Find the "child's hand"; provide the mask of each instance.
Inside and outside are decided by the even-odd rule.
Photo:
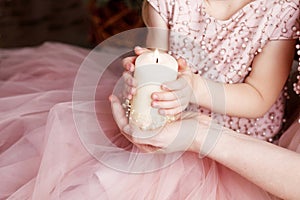
[[[135,68],[135,65],[134,64],[137,57],[138,56],[150,50],[147,50],[149,49],[138,47],[138,46],[134,48],[134,51],[137,56],[133,56],[124,58],[122,61],[123,66],[125,70],[130,72],[134,72]]]
[[[134,51],[137,56],[133,56],[124,58],[122,61],[123,66],[125,70],[124,74],[123,72],[123,77],[125,84],[125,88],[123,96],[127,99],[131,100],[136,93],[137,83],[133,76],[132,75],[132,71],[133,73],[135,69],[135,65],[134,63],[137,57],[138,56],[147,51],[149,50],[144,48],[139,47],[135,47]]]
[[[159,108],[160,114],[170,116],[175,116],[179,114],[186,109],[190,102],[193,93],[192,78],[192,73],[184,59],[178,59],[179,69],[179,75],[177,80],[165,83],[162,86],[163,92],[156,92],[152,94],[152,100],[153,98],[152,107]]]
[[[122,76],[124,80],[125,84],[125,89],[123,91],[123,96],[125,99],[132,100],[133,96],[136,94],[137,82],[135,78],[134,78],[130,72],[126,71],[125,71]]]

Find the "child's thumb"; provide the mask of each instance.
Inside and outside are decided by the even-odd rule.
[[[179,58],[178,61],[178,71],[180,72],[188,70],[188,66],[186,60],[182,58]]]

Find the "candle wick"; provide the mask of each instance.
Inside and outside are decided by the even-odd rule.
[[[158,58],[156,58],[156,63],[158,63]]]

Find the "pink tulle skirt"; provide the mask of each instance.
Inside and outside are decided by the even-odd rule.
[[[82,85],[76,85],[76,74],[90,51],[69,45],[55,43],[46,43],[38,47],[0,51],[0,178],[0,199],[15,199],[19,200],[32,199],[38,200],[53,199],[89,199],[110,200],[121,199],[198,199],[213,200],[217,199],[226,200],[267,200],[276,198],[264,191],[229,169],[208,158],[200,158],[196,153],[178,153],[167,155],[142,154],[127,140],[120,134],[112,116],[108,97],[113,91],[122,71],[122,67],[118,70],[107,70],[99,81],[95,93],[95,101],[84,101],[85,94],[79,94],[73,89]],[[109,57],[110,53],[100,52],[97,56],[99,60]],[[95,71],[103,67],[101,62],[96,64]],[[74,97],[80,97],[74,104]],[[94,124],[95,118],[98,123],[98,127]]]

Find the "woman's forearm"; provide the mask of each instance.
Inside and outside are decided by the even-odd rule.
[[[226,129],[220,136],[212,150],[207,156],[238,173],[263,189],[279,197],[286,199],[300,199],[300,194],[299,188],[300,182],[300,154],[291,151],[280,147],[251,137],[246,135],[239,134],[233,131]],[[203,138],[199,140],[199,147],[203,142]]]

